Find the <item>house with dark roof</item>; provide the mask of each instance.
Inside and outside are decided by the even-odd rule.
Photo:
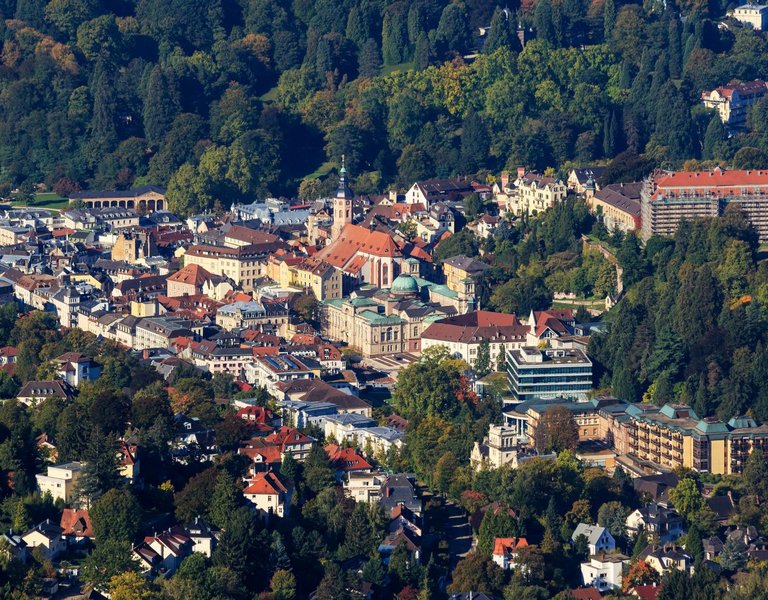
[[[49,560],[53,560],[66,550],[66,542],[62,536],[63,531],[60,526],[47,519],[36,525],[22,535],[21,538],[25,543],[30,552],[35,548],[39,548],[45,558]]]
[[[22,403],[28,406],[33,406],[49,398],[56,398],[65,401],[73,398],[73,391],[66,381],[56,380],[47,380],[45,381],[30,381],[25,384],[17,394],[17,400]]]
[[[94,381],[101,375],[101,366],[90,357],[84,355],[78,352],[67,352],[53,360],[57,368],[56,375],[72,387],[78,387],[82,381]]]
[[[423,502],[417,489],[415,476],[407,474],[396,474],[389,477],[381,487],[379,498],[379,502],[388,514],[397,506],[401,504],[411,510],[414,514],[421,515],[423,511]]]
[[[626,527],[629,535],[635,535],[642,529],[648,533],[656,536],[660,543],[665,544],[675,541],[685,533],[683,519],[675,510],[656,503],[650,503],[629,514],[626,520]]]

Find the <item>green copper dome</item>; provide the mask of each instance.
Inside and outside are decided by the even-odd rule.
[[[415,279],[410,274],[400,274],[393,282],[391,288],[391,292],[397,294],[419,294],[419,288]]]

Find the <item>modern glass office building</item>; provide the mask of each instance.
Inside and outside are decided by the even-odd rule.
[[[576,399],[583,399],[592,387],[592,363],[585,353],[576,349],[541,349],[534,347],[524,347],[507,351],[507,367],[509,390],[518,403],[534,399],[550,399],[562,397]]]

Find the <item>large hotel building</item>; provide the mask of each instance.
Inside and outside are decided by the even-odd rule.
[[[711,171],[689,172],[655,172],[644,183],[641,193],[641,231],[644,241],[655,235],[673,235],[681,221],[697,218],[721,216],[729,205],[737,205],[757,230],[761,244],[768,242],[768,170],[726,170],[717,168]]]
[[[734,417],[726,423],[714,417],[701,419],[688,405],[669,404],[662,407],[649,404],[634,404],[628,405],[621,403],[598,408],[603,438],[612,444],[620,462],[637,473],[670,470],[680,467],[686,467],[702,472],[710,472],[714,474],[736,474],[742,472],[747,458],[753,448],[768,449],[768,426],[758,424],[750,417]]]

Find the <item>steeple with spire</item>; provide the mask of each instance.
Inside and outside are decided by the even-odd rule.
[[[333,201],[333,213],[332,240],[338,239],[345,225],[352,223],[352,202],[353,194],[347,184],[345,162],[345,156],[342,154],[341,167],[339,174],[339,184],[337,189],[336,196]]]
[[[336,198],[351,199],[353,195],[347,184],[346,176],[345,159],[345,155],[342,155],[341,160],[341,168],[339,174],[339,182],[336,194]]]

